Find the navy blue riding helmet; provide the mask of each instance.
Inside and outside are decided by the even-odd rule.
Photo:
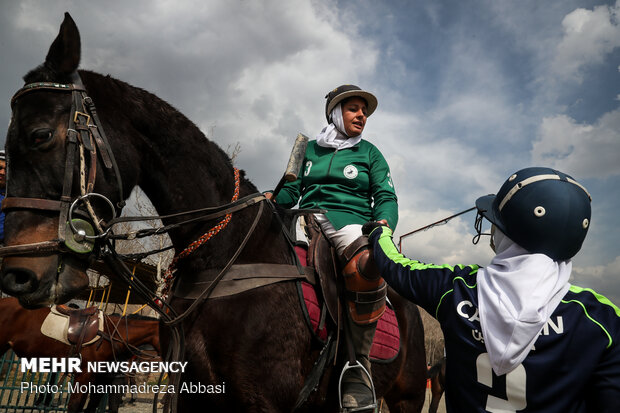
[[[497,195],[489,195],[478,198],[476,204],[479,213],[491,222],[508,237],[531,253],[542,253],[557,261],[563,261],[572,258],[580,249],[590,226],[591,210],[591,197],[585,188],[570,176],[559,171],[544,167],[529,167],[521,170],[510,176],[501,187]]]

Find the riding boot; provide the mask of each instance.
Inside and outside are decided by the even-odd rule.
[[[349,316],[348,321],[347,319],[350,337],[357,362],[361,364],[368,374],[360,368],[352,368],[346,371],[342,378],[342,406],[346,409],[355,409],[368,407],[368,411],[372,411],[376,407],[374,404],[374,387],[371,377],[371,364],[369,358],[370,349],[372,345],[377,323],[373,323],[364,325],[360,325],[352,321]]]
[[[376,328],[377,322],[385,310],[385,303],[387,292],[387,285],[381,277],[368,250],[367,237],[361,237],[345,249],[342,259],[346,264],[343,270],[345,285],[345,297],[347,312],[347,330],[356,360],[367,372],[358,367],[345,370],[342,376],[342,406],[345,411],[367,412],[376,410],[376,404],[374,398],[374,389],[371,377],[371,369],[369,356]]]

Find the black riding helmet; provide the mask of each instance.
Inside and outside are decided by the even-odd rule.
[[[557,261],[565,261],[577,254],[581,247],[590,225],[591,211],[591,197],[585,188],[571,177],[559,171],[543,167],[531,167],[519,171],[509,177],[502,186],[497,194],[480,197],[476,202],[478,212],[492,223],[509,238],[531,253],[542,253]]]
[[[334,107],[345,99],[352,97],[359,97],[365,100],[367,104],[367,116],[369,116],[376,110],[378,103],[377,98],[372,94],[354,85],[341,85],[328,93],[325,97],[327,99],[325,109],[325,113],[327,121],[330,122],[330,115]]]

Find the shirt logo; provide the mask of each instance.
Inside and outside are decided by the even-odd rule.
[[[343,172],[345,177],[349,179],[353,179],[357,177],[358,175],[358,171],[356,167],[352,165],[348,165],[344,168]]]
[[[306,167],[305,171],[304,172],[304,176],[308,176],[312,167],[313,164],[312,161],[307,161],[305,165]]]

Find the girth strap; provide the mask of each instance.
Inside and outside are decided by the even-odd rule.
[[[284,281],[290,281],[300,279],[304,279],[312,284],[316,284],[314,269],[310,267],[304,267],[304,274],[300,275],[296,266],[287,264],[237,264],[232,266],[219,282],[209,297],[222,297],[236,294],[256,288]],[[173,287],[172,294],[177,297],[187,299],[195,299],[207,288],[212,284],[212,280],[217,276],[220,270],[216,269],[209,269],[198,273],[188,278],[179,279]]]

